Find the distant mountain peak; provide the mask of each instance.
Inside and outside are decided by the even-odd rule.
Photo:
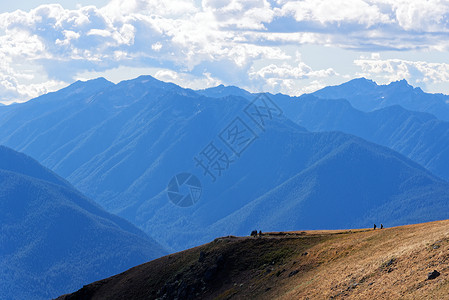
[[[77,87],[85,85],[95,85],[93,84],[100,85],[113,85],[113,83],[107,80],[107,79],[103,77],[99,77],[97,78],[85,80],[78,80],[69,86],[69,87],[74,86],[72,87]]]
[[[315,95],[323,99],[347,99],[354,108],[364,111],[371,111],[393,105],[400,105],[408,110],[429,113],[434,115],[441,120],[449,121],[449,96],[442,94],[427,93],[418,87],[414,87],[405,79],[394,81],[388,84],[378,85],[373,81],[363,78],[358,78],[339,85],[326,87],[313,93]]]
[[[213,87],[208,88],[199,90],[196,90],[197,93],[208,97],[219,98],[229,96],[238,96],[246,98],[248,98],[253,97],[251,93],[243,89],[236,86],[225,86],[224,84],[220,84],[220,85]]]
[[[86,92],[90,93],[101,90],[105,88],[113,86],[115,84],[102,77],[98,77],[100,78],[90,79],[85,81],[79,80],[78,80],[60,91],[64,91],[70,94],[71,93],[75,93]]]
[[[365,77],[358,77],[360,78],[355,78],[349,81],[352,82],[361,82],[374,83],[376,82],[372,80]]]
[[[412,86],[408,83],[406,79],[402,79],[400,80],[394,81],[389,84],[388,86],[395,87],[402,87],[413,88],[413,86]]]
[[[142,75],[133,80],[144,82],[152,81],[153,82],[164,82],[160,80],[159,80],[156,78],[150,75]]]
[[[378,86],[376,82],[370,79],[368,79],[364,77],[360,77],[349,81],[348,84],[359,87],[366,87],[364,88],[374,87]]]
[[[167,89],[185,89],[175,84],[171,82],[166,82],[158,79],[150,75],[142,75],[138,77],[133,79],[131,79],[122,81],[117,85],[138,85],[156,87]]]

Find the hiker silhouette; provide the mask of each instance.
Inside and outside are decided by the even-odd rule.
[[[375,223],[373,229],[374,231],[377,227]]]

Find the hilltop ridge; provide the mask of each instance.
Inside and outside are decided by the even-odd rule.
[[[264,233],[259,237],[223,237],[205,245],[170,255],[136,267],[115,276],[93,283],[70,295],[63,296],[57,299],[124,299],[125,295],[134,299],[246,299],[250,298],[265,299],[380,299],[423,299],[431,297],[438,299],[446,298],[449,293],[449,220],[375,230],[371,229],[323,231],[304,231],[277,233]],[[441,274],[434,279],[428,279],[428,274],[436,270]]]

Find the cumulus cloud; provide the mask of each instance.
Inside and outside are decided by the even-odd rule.
[[[37,79],[35,73],[40,71],[38,69],[30,70],[28,66],[16,66],[17,69],[11,67],[10,64],[4,54],[0,54],[0,101],[7,105],[22,99],[29,99],[61,88],[67,85],[63,82],[58,80],[52,80],[45,76]],[[27,84],[22,83],[27,81]]]
[[[376,24],[383,24],[392,22],[387,14],[382,13],[376,4],[361,0],[305,0],[301,1],[282,1],[282,7],[276,11],[282,16],[289,15],[293,15],[296,21],[300,22],[305,21],[314,21],[322,24],[329,23],[355,23],[370,27]]]
[[[378,57],[367,59],[358,59],[353,62],[363,70],[359,75],[380,80],[382,82],[389,82],[404,79],[415,85],[420,85],[430,83],[434,83],[449,82],[449,64],[445,63],[432,63],[421,61],[411,61],[399,59],[387,59],[383,60]]]
[[[248,42],[238,37],[239,33],[235,28],[260,28],[262,23],[271,20],[273,14],[267,1],[234,1],[223,6],[218,1],[204,1],[201,6],[196,6],[194,2],[181,0],[171,1],[156,1],[138,0],[126,1],[114,0],[101,9],[93,6],[81,7],[75,10],[68,10],[57,4],[42,5],[28,12],[20,11],[0,14],[0,32],[4,33],[0,39],[5,41],[0,47],[0,51],[9,57],[9,67],[14,68],[14,62],[26,60],[31,64],[40,65],[52,79],[70,81],[69,74],[73,77],[86,70],[101,71],[121,65],[170,66],[176,70],[192,70],[203,62],[230,62],[238,68],[246,69],[253,60],[262,59],[284,59],[289,57],[278,47],[266,46]],[[30,94],[16,91],[26,97]],[[226,26],[234,29],[225,30]]]
[[[285,79],[301,79],[313,77],[327,77],[336,75],[336,72],[331,68],[323,70],[314,70],[303,62],[299,62],[296,66],[294,66],[284,63],[280,65],[271,64],[260,69],[260,70],[249,73],[250,77],[255,77],[267,79],[270,78],[275,78],[280,80]]]
[[[397,24],[404,30],[411,30],[419,32],[433,32],[437,33],[442,32],[448,32],[449,10],[449,2],[445,0],[428,0],[424,1],[418,0],[378,0],[379,5],[387,5]]]
[[[196,6],[194,1],[182,0],[173,0],[169,1],[159,0],[112,0],[106,6],[101,9],[104,13],[118,20],[122,20],[130,15],[137,14],[157,15],[167,17],[178,17],[187,15],[198,12],[198,7]]]
[[[363,50],[384,49],[404,50],[411,49],[434,49],[447,51],[449,47],[447,36],[449,29],[449,2],[444,0],[308,0],[294,1],[278,0],[279,6],[275,8],[275,20],[293,18],[297,23],[290,29],[292,23],[286,23],[289,25],[283,35],[277,35],[276,40],[286,42],[308,40],[312,43],[326,45],[335,45],[349,49],[359,49]],[[264,39],[274,39],[266,34]],[[313,33],[308,35],[303,33]]]
[[[253,68],[249,73],[249,78],[254,81],[262,84],[264,90],[275,93],[279,92],[294,95],[299,95],[306,92],[312,92],[324,86],[321,80],[325,78],[333,77],[339,75],[331,68],[314,70],[302,60],[301,54],[297,52],[293,64],[284,63],[280,64],[271,64],[264,66],[257,70]]]
[[[18,11],[0,14],[0,57],[4,58],[0,72],[4,79],[0,83],[0,97],[12,100],[23,100],[60,86],[62,82],[69,83],[81,73],[104,71],[122,66],[131,67],[149,67],[170,70],[180,78],[185,78],[189,74],[203,83],[219,80],[229,84],[241,84],[242,78],[246,78],[245,86],[282,86],[283,92],[298,93],[298,80],[306,79],[316,87],[322,78],[340,76],[331,66],[315,70],[304,61],[296,61],[286,49],[303,45],[320,45],[362,51],[406,50],[411,49],[437,51],[448,51],[449,13],[449,2],[445,0],[307,0],[288,1],[248,0],[172,0],[113,0],[103,7],[87,6],[69,10],[58,4],[42,5],[29,11]],[[444,72],[444,67],[425,63],[415,64],[400,62],[375,62],[376,58],[366,62],[359,60],[355,63],[367,74],[382,74],[374,72],[379,68],[391,78],[415,72],[426,74],[421,81],[442,80],[437,73]],[[15,70],[22,68],[25,61],[29,69],[39,70],[41,79],[25,77]],[[396,71],[396,75],[388,71],[390,67]],[[223,76],[231,71],[237,74]],[[234,77],[239,82],[229,82]],[[434,73],[425,68],[434,68]]]
[[[172,70],[166,69],[161,69],[155,73],[154,77],[160,80],[168,82],[172,82],[176,84],[186,88],[197,89],[201,89],[205,88],[212,87],[222,84],[221,80],[213,77],[210,73],[206,72],[200,75],[203,76],[195,76],[189,73],[177,72]]]
[[[242,29],[265,29],[264,23],[268,23],[272,21],[274,16],[274,11],[267,0],[232,0],[228,1],[216,0],[202,0],[202,7],[204,11],[212,13],[217,22],[220,27],[230,27]]]

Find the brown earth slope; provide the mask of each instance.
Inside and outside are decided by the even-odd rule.
[[[429,223],[373,230],[331,231],[314,231],[264,234],[260,237],[229,237],[219,238],[208,244],[164,257],[136,267],[118,275],[93,283],[70,295],[61,296],[60,299],[238,299],[430,299],[449,299],[449,220]],[[434,279],[428,279],[428,273],[437,270],[441,275]]]

